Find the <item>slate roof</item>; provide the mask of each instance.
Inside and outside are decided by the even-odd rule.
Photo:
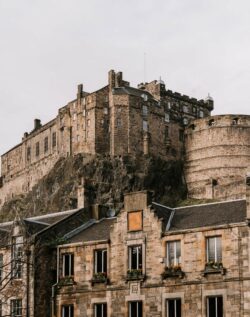
[[[229,224],[244,222],[246,219],[246,200],[236,200],[234,201],[229,201],[214,203],[205,204],[185,207],[175,208],[172,209],[173,212],[171,220],[170,217],[170,208],[159,205],[157,203],[153,203],[152,206],[155,212],[158,217],[163,219],[164,224],[169,224],[168,230],[171,231],[198,228],[202,227],[215,226]]]
[[[93,241],[108,240],[110,239],[110,227],[116,222],[116,218],[104,218],[99,221],[92,221],[87,228],[83,226],[81,231],[81,227],[80,230],[74,230],[70,238],[68,238],[68,242],[72,243],[81,242]]]
[[[125,87],[118,87],[113,89],[113,94],[115,95],[119,95],[126,94],[135,96],[140,97],[142,97],[143,94],[147,95],[149,98],[154,99],[152,95],[148,92],[144,90],[143,90],[128,86],[123,86]]]

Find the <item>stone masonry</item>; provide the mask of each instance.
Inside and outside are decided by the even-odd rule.
[[[59,158],[80,153],[119,155],[132,155],[151,154],[168,159],[179,158],[183,152],[183,140],[184,128],[192,119],[209,116],[213,108],[213,101],[210,97],[205,100],[199,100],[167,90],[163,81],[155,81],[138,85],[138,88],[130,87],[128,82],[124,81],[121,72],[115,73],[112,69],[109,73],[108,85],[92,93],[83,92],[83,85],[78,85],[77,98],[58,110],[56,118],[44,125],[36,118],[34,122],[34,129],[29,133],[24,133],[21,143],[11,149],[1,157],[0,200],[0,206],[6,201],[17,195],[28,192],[38,181],[51,170]]]

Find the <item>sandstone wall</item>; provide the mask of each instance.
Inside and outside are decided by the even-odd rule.
[[[189,195],[194,198],[234,199],[245,197],[245,178],[246,174],[250,169],[250,116],[242,115],[220,115],[194,121],[186,130],[186,143],[185,172]]]

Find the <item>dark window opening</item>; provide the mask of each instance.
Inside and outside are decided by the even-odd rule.
[[[237,125],[239,122],[239,118],[234,118],[232,121],[233,126],[234,125]]]
[[[223,300],[222,296],[216,296],[212,297],[207,297],[207,317],[223,317]]]
[[[57,140],[56,137],[56,132],[53,132],[52,137],[52,147],[56,147]]]
[[[44,142],[44,152],[45,154],[48,150],[48,137],[45,137]]]
[[[38,141],[36,144],[36,156],[37,158],[40,154],[40,146]]]
[[[142,270],[142,246],[140,245],[138,246],[133,246],[129,247],[129,269],[132,270]]]
[[[107,317],[107,304],[105,303],[97,303],[99,304],[95,304],[94,307],[94,317]]]
[[[214,126],[215,125],[215,121],[216,120],[212,119],[208,121],[208,125],[210,126]]]
[[[69,276],[73,276],[74,274],[74,254],[63,254],[63,275],[64,277]]]
[[[179,299],[170,299],[166,301],[166,317],[181,317],[181,299],[177,298]]]
[[[62,306],[61,317],[74,317],[74,306],[72,305],[64,305]]]
[[[95,253],[95,273],[107,273],[107,250],[105,249],[103,250],[96,250]]]
[[[129,317],[141,317],[143,316],[142,311],[142,302],[140,301],[136,301],[132,302],[129,302]]]

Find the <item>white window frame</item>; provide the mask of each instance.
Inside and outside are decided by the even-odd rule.
[[[177,317],[177,300],[180,301],[182,307],[182,299],[180,298],[167,298],[166,301],[166,317],[170,317],[169,314],[169,301],[174,301],[174,308],[175,312],[174,314],[175,316],[173,317]]]
[[[209,240],[215,239],[214,248],[215,259],[214,260],[215,262],[219,262],[218,259],[218,251],[217,247],[218,241],[216,240],[220,239],[221,241],[220,243],[221,247],[221,252],[220,257],[221,257],[220,261],[222,261],[222,238],[221,236],[209,236],[211,237],[206,237],[206,261],[208,262],[210,261],[209,256]]]
[[[207,296],[206,299],[206,317],[210,317],[209,314],[209,299],[211,298],[215,298],[215,317],[219,317],[218,314],[218,298],[222,298],[222,304],[223,302],[223,296],[221,295],[217,295],[213,296]],[[222,314],[223,316],[223,311]]]
[[[135,248],[136,248],[136,268],[137,270],[142,269],[143,271],[143,249],[142,245],[133,245],[129,246],[129,270],[133,269],[132,268],[132,249]],[[141,248],[141,250],[142,264],[141,262],[142,267],[140,269],[139,266],[139,259],[140,255],[139,248]]]
[[[142,317],[143,315],[143,302],[141,301],[130,301],[128,302],[129,308],[129,317],[132,317],[131,304],[132,303],[136,303],[137,305],[137,306],[136,310],[137,308],[137,314],[136,312],[137,316],[135,317],[139,317],[139,306],[138,304],[141,303],[142,305]]]
[[[181,240],[175,240],[173,241],[167,241],[166,244],[166,264],[169,268],[171,266],[170,261],[169,255],[170,253],[169,249],[170,245],[170,244],[174,244],[174,266],[179,265],[181,265]],[[177,249],[176,244],[179,243],[180,245],[180,261],[177,260]]]
[[[107,250],[108,249],[97,249],[96,251],[95,249],[94,257],[95,255],[94,271],[95,274],[102,273],[108,273],[104,271],[105,264],[104,261],[105,257],[104,255],[106,252],[106,257],[108,263],[108,260],[107,255],[108,257]],[[97,252],[102,252],[102,264],[101,262],[102,266],[101,264],[102,267],[102,271],[100,272],[98,272],[97,268],[98,264],[97,266],[97,261],[98,257],[97,256]],[[106,265],[107,270],[108,270],[107,265],[108,264],[107,262]]]
[[[100,303],[95,303],[94,306],[94,317],[98,317],[97,314],[97,305],[101,305],[102,308],[101,317],[104,317],[104,307],[106,307],[106,316],[107,314],[107,303],[102,302]]]
[[[74,253],[65,253],[63,254],[62,255],[62,276],[64,277],[73,276],[74,274]],[[68,256],[69,256],[69,272],[72,272],[72,265],[73,267],[73,275],[69,274],[71,275],[66,275],[65,268],[66,268],[65,265],[65,257]],[[73,257],[73,262],[72,260]]]

